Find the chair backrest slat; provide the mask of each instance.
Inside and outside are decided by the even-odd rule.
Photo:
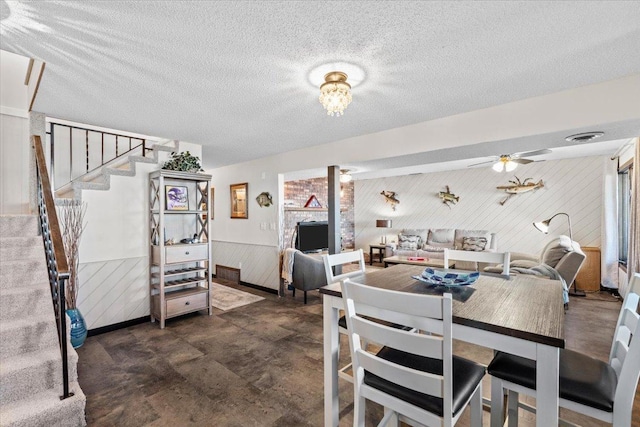
[[[435,335],[428,335],[402,330],[395,330],[396,328],[358,317],[354,317],[352,321],[354,333],[358,334],[361,338],[368,342],[374,342],[382,346],[386,346],[425,357],[443,359],[442,337]]]
[[[339,282],[347,278],[362,274],[365,272],[364,254],[361,248],[360,250],[328,255],[326,254],[322,256],[324,264],[327,281],[328,284]],[[338,275],[334,275],[333,267],[340,265],[350,264],[355,262],[359,263],[358,269],[354,271],[349,272]]]
[[[357,364],[365,370],[391,382],[401,385],[405,387],[422,393],[441,398],[443,397],[443,391],[444,379],[442,375],[437,375],[405,367],[380,358],[363,350],[358,350],[356,354],[357,360]]]
[[[449,249],[445,248],[444,253],[444,265],[448,265],[449,260],[469,261],[486,263],[497,264],[503,264],[503,273],[501,274],[508,276],[509,274],[510,252],[500,252],[478,251],[470,251]]]

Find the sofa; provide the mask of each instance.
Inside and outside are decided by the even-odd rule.
[[[397,242],[386,244],[386,257],[395,256],[418,257],[423,257],[435,259],[443,259],[444,248],[465,250],[484,251],[497,251],[497,237],[495,233],[491,233],[486,230],[476,230],[454,229],[451,228],[447,229],[404,229],[398,235]]]

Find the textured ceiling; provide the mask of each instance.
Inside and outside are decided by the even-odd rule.
[[[101,126],[203,144],[205,166],[214,167],[365,134],[630,75],[640,71],[640,2],[290,2],[84,1],[14,2],[1,0],[1,49],[44,60],[48,64],[34,109],[55,117]],[[354,90],[352,104],[340,119],[326,116],[317,100],[318,90],[309,80],[309,73],[322,63],[344,61],[355,64],[364,70],[364,79]]]

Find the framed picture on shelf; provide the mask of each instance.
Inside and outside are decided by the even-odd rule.
[[[242,183],[240,184],[234,184],[230,186],[231,208],[231,219],[248,219],[248,206],[247,202],[248,190],[248,183]]]
[[[165,196],[166,210],[171,211],[185,211],[189,210],[188,192],[188,188],[185,186],[181,186],[165,185]]]

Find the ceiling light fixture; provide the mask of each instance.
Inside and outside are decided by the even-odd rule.
[[[352,177],[350,173],[349,175],[349,170],[345,169],[340,169],[340,182],[343,183],[347,183],[351,181],[352,179]]]
[[[510,172],[516,169],[519,163],[512,161],[510,156],[503,155],[492,167],[494,171],[499,172],[505,171]]]
[[[351,85],[346,82],[347,78],[347,74],[339,71],[332,71],[324,76],[325,82],[320,87],[320,93],[319,100],[330,116],[339,116],[343,115],[344,111],[351,102],[352,100],[351,89]]]
[[[604,135],[604,134],[605,133],[596,131],[597,132],[588,132],[571,135],[565,138],[566,141],[573,142],[586,142],[600,137]]]

